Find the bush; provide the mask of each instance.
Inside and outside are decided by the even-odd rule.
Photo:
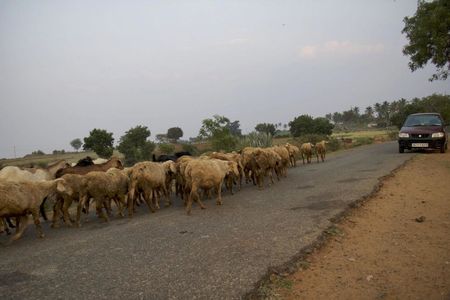
[[[199,151],[194,145],[188,143],[186,144],[182,144],[182,150],[185,151],[186,151],[192,154],[193,155],[197,155]]]
[[[247,135],[239,139],[238,146],[239,149],[242,149],[246,147],[260,147],[264,148],[267,147],[271,147],[273,143],[273,138],[271,134],[255,132],[252,132]]]
[[[45,155],[45,153],[43,151],[39,150],[35,151],[34,151],[29,155],[34,156]]]
[[[236,149],[236,147],[238,143],[238,138],[230,134],[220,134],[222,135],[217,135],[210,139],[211,143],[211,144],[214,151],[221,151],[230,152]]]
[[[54,155],[65,154],[65,150],[63,149],[61,150],[53,150],[52,153]]]
[[[158,145],[159,152],[162,154],[170,154],[174,152],[175,146],[172,144],[166,143],[162,143]]]
[[[327,150],[331,152],[339,150],[341,148],[341,144],[339,140],[337,138],[331,137],[328,142],[327,146]]]
[[[395,130],[390,130],[392,131],[388,131],[388,136],[390,140],[397,140],[398,136],[398,134],[399,132]]]

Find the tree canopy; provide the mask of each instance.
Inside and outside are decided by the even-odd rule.
[[[114,143],[113,133],[108,132],[102,129],[94,129],[90,132],[89,136],[84,138],[84,142],[83,149],[86,150],[91,150],[95,152],[99,156],[103,158],[110,158],[113,153],[113,141]]]
[[[183,132],[181,128],[179,127],[171,127],[173,128],[169,128],[167,132],[166,137],[172,140],[176,141],[183,136]]]
[[[429,1],[419,0],[417,10],[413,17],[404,17],[404,27],[402,31],[406,36],[409,42],[403,49],[403,54],[410,57],[409,67],[413,71],[424,67],[429,61],[436,66],[436,73],[431,76],[430,81],[438,79],[444,80],[447,79],[450,68],[450,0],[441,0]]]
[[[205,119],[202,122],[202,126],[199,131],[199,138],[209,139],[211,142],[214,150],[218,151],[220,150],[229,151],[233,150],[237,143],[237,136],[240,132],[239,125],[239,121],[231,122],[227,117],[218,115],[214,115],[213,118]]]
[[[71,146],[77,151],[81,148],[82,144],[82,143],[81,139],[77,138],[73,140],[70,143]]]
[[[274,136],[276,131],[276,127],[274,124],[268,123],[260,123],[255,126],[255,130],[260,133],[264,133],[269,134],[273,136]]]
[[[120,139],[118,149],[125,157],[125,164],[130,165],[140,161],[147,160],[151,160],[151,155],[156,145],[152,142],[147,140],[151,134],[150,130],[145,126],[140,126],[140,125],[126,131],[124,135]]]
[[[289,122],[290,130],[291,134],[295,137],[297,137],[308,134],[315,134],[330,135],[332,132],[333,126],[328,119],[324,118],[314,118],[308,115],[301,115],[296,117],[293,121]]]

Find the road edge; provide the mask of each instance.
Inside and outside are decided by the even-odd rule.
[[[417,155],[413,155],[387,174],[378,178],[376,183],[371,192],[348,204],[344,210],[329,219],[331,224],[319,234],[319,236],[312,242],[308,245],[304,247],[288,261],[277,266],[270,266],[265,274],[255,283],[254,288],[249,291],[242,296],[241,299],[251,300],[267,298],[267,287],[271,282],[274,276],[279,277],[285,277],[294,273],[301,267],[305,265],[306,259],[308,256],[325,245],[333,235],[336,230],[336,226],[355,210],[362,206],[368,201],[372,199],[382,188],[386,180],[390,179],[398,172],[404,168],[410,162],[417,157]]]

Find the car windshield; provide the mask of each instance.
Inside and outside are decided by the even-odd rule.
[[[441,126],[442,122],[439,116],[435,115],[410,115],[405,122],[405,127],[426,126]]]

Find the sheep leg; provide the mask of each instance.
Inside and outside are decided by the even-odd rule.
[[[154,204],[157,210],[161,209],[160,208],[159,203],[159,198],[157,194],[157,191],[154,189],[153,189],[151,194],[152,196],[152,201]]]
[[[42,227],[40,223],[39,216],[40,218],[39,212],[40,211],[36,209],[31,211],[35,226],[36,226],[36,230],[38,231],[38,237],[40,238],[44,238],[45,236],[43,232]]]
[[[48,221],[48,218],[45,211],[45,205],[44,205],[48,197],[45,197],[42,203],[39,208],[40,212],[40,213],[42,216],[44,220],[44,221]]]
[[[107,202],[110,200],[108,199],[101,198],[99,199],[95,199],[96,209],[97,216],[101,219],[103,219],[104,222],[108,222],[109,221],[108,216],[104,213],[103,208],[105,206],[105,202]]]
[[[23,233],[26,228],[28,224],[27,223],[28,219],[27,215],[23,215],[25,216],[16,217],[16,233],[11,237],[11,241],[14,241],[20,239],[20,238],[23,234]]]
[[[166,198],[166,206],[171,206],[172,204],[170,197],[170,193],[168,189],[164,187],[163,190],[163,192]]]
[[[147,204],[147,205],[152,213],[156,212],[155,211],[155,208],[153,206],[151,197],[152,193],[152,191],[148,192],[150,191],[145,191],[144,194],[144,199]]]
[[[65,199],[62,207],[63,215],[63,219],[66,225],[71,226],[72,226],[72,223],[70,217],[69,211],[69,207],[70,207],[72,203],[72,199],[67,199],[66,201]]]
[[[223,181],[221,181],[217,187],[216,189],[217,193],[217,197],[216,204],[218,205],[222,205],[221,193],[222,185]]]
[[[76,225],[76,227],[80,227],[80,221],[82,208],[85,206],[85,202],[89,202],[89,200],[88,195],[83,195],[85,196],[81,196],[77,207]]]
[[[54,228],[58,228],[59,226],[59,220],[61,216],[62,204],[62,199],[58,196],[55,203],[54,202],[53,210],[53,214],[51,227]]]
[[[189,216],[191,213],[191,211],[193,199],[195,192],[196,194],[196,189],[192,188],[187,201],[186,208],[186,212]]]

